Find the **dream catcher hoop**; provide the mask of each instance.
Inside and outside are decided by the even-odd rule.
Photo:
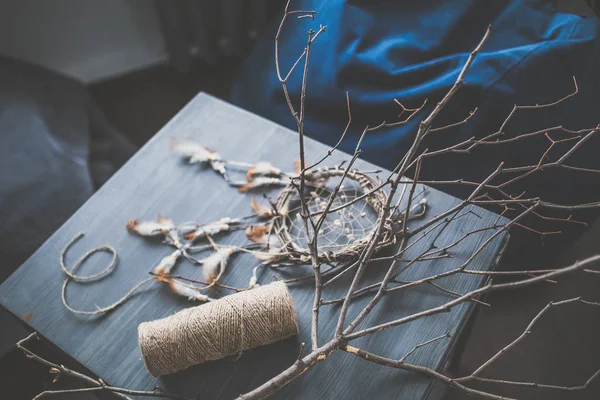
[[[370,240],[383,213],[383,208],[388,198],[383,190],[376,190],[380,183],[368,175],[357,170],[347,171],[340,166],[322,168],[305,173],[305,184],[304,202],[311,216],[316,219],[321,217],[331,201],[331,206],[324,218],[322,226],[317,234],[319,253],[318,257],[320,263],[343,263],[355,260]],[[286,247],[286,264],[303,265],[311,262],[307,233],[302,218],[302,205],[297,186],[290,184],[279,193],[274,207],[280,212],[273,220],[273,232]],[[381,235],[376,247],[376,252],[394,243],[395,237],[387,228]],[[335,188],[344,175],[346,175],[333,201],[330,200]],[[315,233],[309,224],[310,235]]]

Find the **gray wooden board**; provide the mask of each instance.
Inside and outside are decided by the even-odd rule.
[[[153,219],[159,213],[173,218],[176,223],[192,220],[207,222],[226,216],[244,216],[250,213],[249,196],[240,194],[210,170],[187,164],[171,153],[169,142],[171,138],[192,138],[218,151],[227,159],[250,162],[267,160],[284,169],[291,169],[297,156],[297,134],[266,120],[205,94],[199,94],[68,220],[43,246],[0,287],[0,303],[17,316],[34,315],[27,324],[112,385],[150,391],[157,384],[169,391],[205,399],[219,398],[228,399],[254,388],[291,364],[297,356],[301,341],[310,343],[310,325],[313,296],[312,283],[291,286],[300,325],[300,336],[247,352],[237,360],[233,357],[199,366],[157,380],[149,375],[143,364],[137,342],[137,326],[142,322],[164,317],[193,304],[175,296],[159,283],[153,283],[117,310],[103,317],[91,318],[73,315],[61,305],[60,288],[64,277],[59,268],[59,253],[75,232],[84,231],[87,235],[73,247],[67,258],[68,264],[93,245],[110,244],[118,250],[119,263],[115,271],[104,280],[86,284],[72,283],[67,293],[70,303],[80,308],[93,309],[114,301],[147,275],[161,257],[172,252],[166,245],[129,234],[124,224],[132,218]],[[431,381],[421,376],[376,365],[342,352],[337,352],[281,391],[276,398],[365,398],[373,395],[382,398],[413,399],[427,397]],[[429,317],[357,340],[353,345],[398,359],[417,344],[448,332],[457,333],[473,305],[465,303],[448,312]],[[386,321],[442,304],[452,297],[428,285],[387,296],[362,325]],[[411,280],[454,268],[465,261],[493,232],[485,231],[469,237],[451,252],[454,258],[418,263],[400,277],[405,280]],[[475,213],[456,220],[440,236],[436,244],[443,247],[468,231],[494,224],[497,215],[481,209],[474,209]],[[440,370],[447,356],[452,341],[439,341],[414,353],[409,361]],[[243,254],[232,260],[223,282],[240,288],[247,285],[251,270],[257,263],[251,255]],[[507,237],[500,235],[471,262],[470,269],[486,270],[492,268]],[[427,187],[423,194],[429,200],[428,219],[458,203],[457,199]],[[447,277],[438,283],[458,292],[470,291],[483,283],[481,278],[471,275]],[[321,342],[330,336],[336,324],[339,307],[327,305],[321,312]],[[103,269],[110,257],[106,254],[97,254],[83,266],[80,273],[89,273]],[[329,148],[312,140],[307,140],[306,147],[309,161],[319,159]],[[325,291],[324,298],[334,298],[343,295],[348,282],[341,281]],[[369,268],[364,285],[381,277],[383,268],[376,265]],[[220,243],[244,243],[243,232],[217,238]],[[199,271],[187,261],[179,265],[179,273],[198,276]],[[347,155],[337,151],[327,164],[332,165],[348,159]],[[365,303],[364,297],[350,308],[350,319]],[[311,273],[308,266],[292,272],[280,272],[287,276]],[[411,254],[418,254],[429,244],[423,241],[413,247]],[[261,282],[271,281],[273,270],[262,272]],[[374,165],[359,161],[356,167],[372,170]]]

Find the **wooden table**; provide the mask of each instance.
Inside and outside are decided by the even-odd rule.
[[[168,391],[204,399],[230,399],[261,384],[295,361],[301,342],[310,343],[310,324],[313,295],[312,284],[291,286],[299,318],[300,336],[247,352],[240,359],[230,358],[191,368],[181,373],[155,379],[145,370],[137,343],[137,328],[140,323],[166,316],[192,304],[171,294],[163,285],[153,283],[114,312],[97,319],[71,314],[61,303],[60,290],[64,277],[59,267],[59,254],[67,242],[80,230],[87,234],[70,251],[67,262],[72,262],[89,248],[104,244],[114,245],[119,255],[119,265],[107,279],[85,285],[71,284],[68,291],[69,302],[82,308],[91,309],[111,303],[148,274],[160,258],[170,253],[171,249],[128,233],[124,225],[130,218],[153,219],[159,213],[173,218],[176,223],[192,220],[207,222],[226,216],[244,216],[250,213],[249,196],[241,195],[212,171],[186,164],[170,152],[169,139],[189,137],[219,151],[225,159],[252,162],[267,160],[280,167],[290,169],[297,156],[297,134],[266,120],[202,93],[197,96],[71,217],[45,244],[0,287],[0,303],[16,316],[27,319],[28,325],[111,385],[150,391],[157,384]],[[417,399],[428,397],[433,382],[421,376],[369,363],[346,353],[337,352],[278,393],[277,398],[334,398],[355,399],[373,396],[380,398]],[[417,344],[447,332],[453,333],[453,339],[437,342],[410,355],[413,363],[441,369],[474,304],[465,302],[449,311],[357,340],[358,345],[373,352],[399,358]],[[380,322],[442,304],[452,297],[428,285],[385,297],[365,323]],[[494,231],[485,231],[465,239],[453,252],[454,259],[423,262],[403,275],[403,280],[411,280],[453,268],[465,261]],[[438,239],[438,245],[448,244],[468,231],[493,224],[498,216],[479,208],[476,215],[469,215],[454,222]],[[234,258],[223,283],[246,287],[251,269],[257,262],[248,254]],[[471,269],[488,270],[494,267],[507,239],[507,235],[500,235],[469,264]],[[428,216],[433,216],[458,203],[457,199],[429,188],[425,192],[429,202]],[[440,281],[446,288],[463,293],[482,285],[482,278],[475,276],[451,276]],[[339,308],[331,305],[321,310],[321,340],[334,329]],[[103,269],[109,258],[106,253],[89,259],[80,272],[89,273]],[[306,145],[309,162],[326,153],[328,147],[308,139]],[[325,298],[334,298],[346,293],[344,285],[334,286],[325,291]],[[223,243],[240,243],[242,232],[218,239]],[[328,165],[348,159],[348,155],[336,151]],[[196,267],[185,261],[179,268],[189,276]],[[355,166],[372,170],[373,166],[360,160]],[[364,301],[358,301],[349,311],[353,314]],[[422,251],[428,243],[414,247],[415,254]],[[270,280],[270,273],[263,273],[262,281]]]

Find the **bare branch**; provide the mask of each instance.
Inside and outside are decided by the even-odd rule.
[[[600,259],[600,254],[578,262],[568,267],[561,268],[554,271],[519,281],[501,284],[489,284],[466,294],[458,298],[448,302],[440,306],[386,323],[370,327],[346,336],[347,339],[350,340],[389,328],[407,323],[425,316],[429,316],[448,311],[454,306],[463,302],[470,298],[494,291],[511,290],[528,286],[556,277],[582,269],[591,264],[597,263]]]
[[[505,128],[509,121],[513,116],[519,109],[538,109],[550,107],[557,105],[571,97],[577,94],[579,90],[576,79],[573,75],[574,91],[571,93],[553,102],[544,104],[528,105],[515,105],[499,129],[499,132],[504,132],[504,128]]]
[[[433,132],[445,130],[454,127],[462,125],[468,122],[471,117],[475,114],[478,108],[477,107],[472,111],[471,111],[467,117],[461,121],[443,126],[436,128],[434,128],[430,129],[430,132]]]
[[[37,333],[34,332],[25,338],[16,343],[16,347],[25,354],[26,357],[51,368],[55,376],[72,377],[92,387],[85,388],[64,390],[47,390],[37,395],[34,399],[36,399],[55,394],[66,393],[73,393],[95,391],[105,391],[110,392],[122,399],[132,400],[131,396],[139,396],[159,398],[177,399],[186,400],[192,400],[187,398],[166,393],[162,391],[143,391],[120,388],[108,385],[100,379],[95,379],[70,369],[62,365],[56,364],[41,357],[25,347],[25,344],[34,339],[38,339]]]
[[[450,378],[432,369],[403,362],[380,356],[370,352],[349,345],[345,345],[342,350],[355,355],[368,361],[386,366],[405,370],[422,374],[433,378],[452,387],[460,390],[465,393],[470,395],[487,399],[502,400],[517,400],[506,397],[493,394],[494,393],[485,392],[470,388],[461,384]]]

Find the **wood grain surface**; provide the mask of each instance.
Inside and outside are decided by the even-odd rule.
[[[299,318],[300,336],[247,352],[238,359],[230,358],[194,367],[180,373],[156,379],[145,370],[137,343],[137,328],[140,323],[170,315],[193,304],[175,296],[159,283],[152,283],[117,310],[105,316],[93,318],[70,314],[61,304],[60,289],[64,277],[59,267],[59,254],[71,237],[81,230],[87,235],[72,247],[67,259],[69,265],[90,247],[106,244],[114,246],[119,254],[119,263],[114,272],[103,280],[87,284],[70,284],[68,294],[70,304],[88,310],[107,305],[120,297],[135,284],[145,278],[161,257],[171,253],[170,247],[128,233],[124,226],[129,219],[153,219],[159,214],[172,217],[176,223],[194,220],[205,223],[226,216],[236,217],[250,215],[249,196],[238,193],[211,170],[185,163],[170,152],[170,138],[192,138],[220,152],[225,159],[252,162],[267,160],[280,168],[292,170],[297,154],[297,134],[201,92],[68,220],[43,246],[0,287],[0,303],[19,318],[27,318],[30,326],[111,385],[148,391],[158,384],[168,391],[204,399],[230,399],[261,384],[295,361],[302,341],[310,344],[310,325],[313,296],[312,282],[290,286]],[[372,364],[339,351],[280,391],[276,398],[320,399],[341,398],[347,399],[378,398],[413,399],[426,398],[431,387],[431,381],[424,377]],[[425,318],[357,340],[353,345],[393,358],[400,358],[415,345],[447,332],[457,334],[474,303],[464,303],[448,312]],[[361,325],[383,322],[439,305],[449,300],[450,296],[428,286],[387,296]],[[451,252],[454,258],[421,262],[400,277],[410,280],[445,271],[463,263],[494,231],[485,231],[470,237]],[[475,214],[460,218],[440,235],[438,245],[448,244],[466,232],[493,224],[498,216],[478,208]],[[408,361],[440,370],[454,339],[437,342],[414,353]],[[258,263],[250,254],[235,256],[222,283],[246,287],[252,268]],[[493,268],[507,237],[500,235],[473,260],[469,268],[483,270]],[[429,206],[427,217],[433,217],[459,202],[456,198],[426,187],[421,195],[427,197]],[[446,288],[463,293],[482,285],[482,279],[475,276],[461,277],[453,276],[439,281]],[[339,306],[324,306],[321,312],[321,342],[330,337],[335,328]],[[79,271],[88,274],[105,267],[109,259],[107,254],[94,255]],[[308,161],[315,161],[327,152],[328,147],[308,139],[306,145]],[[347,282],[340,281],[325,291],[326,300],[345,294]],[[244,243],[243,232],[216,238],[219,243]],[[178,272],[199,277],[198,268],[186,261],[180,264]],[[383,269],[376,265],[369,268],[364,285],[381,277]],[[309,266],[292,272],[279,272],[284,276],[304,275],[312,270]],[[349,159],[348,155],[336,151],[328,165]],[[365,303],[366,297],[351,306],[349,318],[356,314]],[[259,281],[271,281],[274,271],[264,269]],[[414,256],[429,244],[425,241],[411,250]],[[372,165],[358,161],[357,168],[374,169]]]

